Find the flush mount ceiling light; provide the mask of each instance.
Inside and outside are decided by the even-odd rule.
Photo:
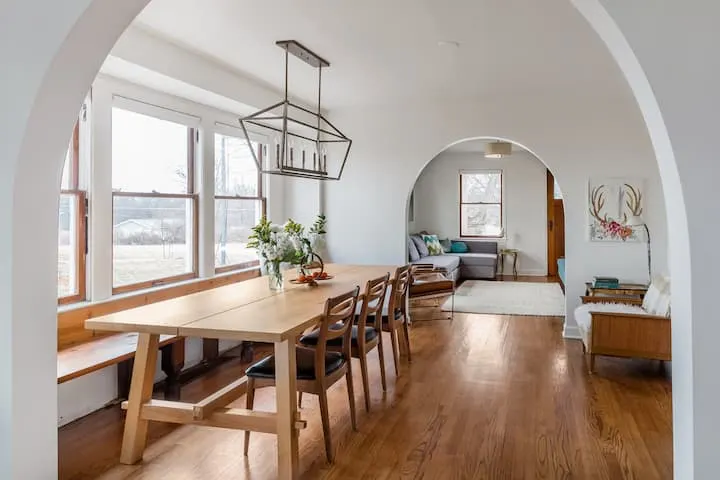
[[[485,144],[485,158],[498,159],[506,157],[511,155],[512,151],[512,144],[508,142],[496,141]]]
[[[324,180],[340,180],[353,142],[324,117],[321,112],[322,69],[331,66],[328,62],[295,40],[277,41],[276,44],[285,50],[285,79],[284,100],[240,119],[242,129],[247,138],[252,138],[253,132],[269,139],[266,146],[259,152],[248,142],[249,149],[258,169],[263,173]],[[313,111],[290,101],[288,95],[288,70],[290,53],[318,71],[317,110]]]

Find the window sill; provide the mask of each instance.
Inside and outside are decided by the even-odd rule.
[[[162,285],[113,295],[103,300],[89,301],[83,301],[71,304],[59,305],[57,310],[58,314],[65,313],[110,302],[153,293],[159,293],[171,289],[185,286],[189,286],[215,279],[223,279],[238,274],[261,270],[259,266],[255,266],[249,268],[239,269],[221,273],[216,273],[213,277],[203,278],[196,278]]]

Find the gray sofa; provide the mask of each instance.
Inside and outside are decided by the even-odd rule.
[[[496,241],[470,240],[463,239],[453,241],[461,241],[467,245],[468,253],[446,253],[442,255],[424,255],[420,252],[420,259],[410,260],[412,264],[433,264],[435,268],[441,270],[450,278],[456,281],[463,279],[496,279],[498,256],[498,246]],[[417,246],[419,236],[412,235],[407,241],[414,242]]]

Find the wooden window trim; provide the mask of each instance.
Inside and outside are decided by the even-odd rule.
[[[500,239],[504,238],[503,195],[504,195],[503,174],[502,170],[493,170],[481,171],[475,171],[459,172],[459,233],[460,238]],[[500,221],[501,235],[469,235],[463,234],[463,205],[499,205],[500,209]],[[500,177],[500,202],[463,202],[463,175],[471,175],[474,174],[498,174]]]
[[[257,188],[258,196],[243,196],[221,195],[215,194],[214,201],[221,200],[238,200],[261,201],[261,217],[267,217],[267,200],[263,195],[263,181],[262,173],[259,169],[257,172]],[[258,267],[260,264],[259,260],[246,262],[231,265],[215,266],[215,273],[218,274]],[[262,165],[263,159],[263,143],[258,143],[258,158]]]
[[[187,273],[119,286],[115,286],[113,278],[112,295],[117,295],[171,284],[194,279],[199,277],[199,198],[195,191],[194,179],[196,152],[197,129],[187,126],[187,183],[186,187],[187,193],[135,192],[116,191],[112,192],[112,201],[113,215],[112,224],[115,225],[114,218],[114,202],[117,197],[184,199],[192,200],[191,204],[192,212],[192,232],[191,236],[192,246],[191,252],[192,256],[192,270]],[[113,239],[112,247],[114,260],[115,243]],[[113,259],[112,266],[112,272],[114,273],[115,265]]]
[[[75,231],[77,242],[75,256],[75,269],[77,281],[75,294],[58,297],[58,305],[66,305],[86,300],[86,279],[87,231],[87,193],[79,188],[80,166],[80,121],[79,117],[74,126],[70,143],[71,153],[69,165],[69,188],[60,190],[61,195],[73,195],[76,201],[77,221],[75,225]]]

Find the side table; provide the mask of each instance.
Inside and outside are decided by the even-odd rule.
[[[517,265],[519,250],[515,249],[504,248],[499,251],[499,273],[504,274],[505,266],[505,256],[512,256],[512,265],[513,279],[517,279],[518,276]]]

